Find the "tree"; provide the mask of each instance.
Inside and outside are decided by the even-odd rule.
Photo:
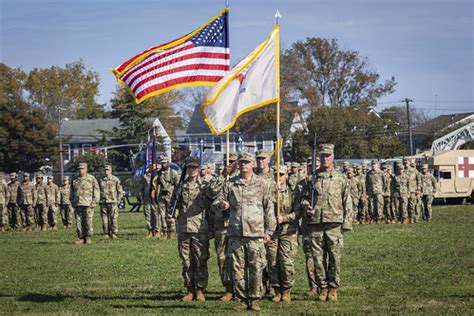
[[[28,75],[25,87],[28,94],[28,99],[31,104],[46,111],[48,120],[52,121],[57,118],[57,112],[58,108],[64,109],[62,115],[72,119],[101,118],[104,114],[104,105],[98,104],[95,100],[99,92],[99,76],[97,72],[87,69],[83,61],[79,60],[65,65],[65,67],[53,66],[49,68],[34,68]]]
[[[380,75],[370,69],[367,59],[360,56],[359,52],[341,49],[335,39],[307,38],[306,41],[297,41],[287,50],[283,52],[281,59],[282,90],[287,90],[286,97],[290,97],[294,100],[304,100],[310,107],[329,106],[358,106],[365,107],[376,106],[379,97],[392,93],[396,84],[394,77],[379,84]]]
[[[4,64],[0,64],[0,165],[0,169],[7,172],[20,170],[31,172],[37,171],[39,167],[53,159],[58,147],[56,136],[57,132],[52,124],[47,121],[43,110],[29,106],[23,99],[23,94],[26,75],[21,69],[14,69],[10,68]]]

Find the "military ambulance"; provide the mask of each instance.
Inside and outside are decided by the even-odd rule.
[[[442,152],[430,157],[431,156],[427,156],[429,167],[438,181],[438,187],[434,197],[437,199],[445,199],[447,203],[460,203],[465,198],[473,203],[474,203],[474,150],[453,150],[451,151]]]

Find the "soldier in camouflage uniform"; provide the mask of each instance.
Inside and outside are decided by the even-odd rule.
[[[391,224],[397,223],[398,219],[398,212],[395,204],[395,200],[394,193],[392,189],[392,180],[395,175],[393,174],[392,169],[390,165],[387,165],[387,173],[389,177],[390,185],[389,184],[390,202],[390,209],[389,207],[390,213]]]
[[[23,226],[25,231],[31,231],[34,223],[34,208],[36,204],[36,200],[37,198],[35,185],[31,183],[29,173],[23,173],[23,180],[20,186],[19,194],[18,199],[20,205],[23,213],[23,220],[24,218]]]
[[[350,193],[352,201],[353,206],[353,210],[357,210],[359,205],[361,196],[363,192],[363,186],[360,180],[356,177],[355,178],[354,172],[352,168],[349,168],[347,171],[346,176],[348,180],[348,184],[350,188]],[[354,212],[353,215],[354,216],[353,221],[356,221],[356,212]]]
[[[65,229],[69,228],[72,224],[73,215],[74,211],[73,207],[72,207],[70,198],[71,190],[70,180],[69,176],[64,176],[63,181],[63,186],[60,187],[60,195],[59,204],[62,222]]]
[[[189,157],[186,162],[187,174],[183,184],[181,195],[178,197],[177,218],[178,245],[180,257],[182,261],[182,274],[184,281],[184,285],[187,289],[187,293],[181,300],[188,302],[193,300],[193,298],[199,301],[205,301],[205,297],[204,293],[208,284],[208,271],[207,262],[209,258],[209,236],[212,231],[211,227],[210,210],[211,199],[208,193],[208,183],[204,182],[199,175],[199,159],[196,157]]]
[[[279,190],[280,202],[280,209],[277,216],[278,228],[272,238],[276,241],[277,249],[277,267],[270,276],[271,283],[274,288],[275,293],[271,301],[277,302],[282,301],[287,303],[291,303],[291,291],[295,282],[295,266],[294,262],[297,254],[298,244],[298,227],[301,216],[300,207],[295,207],[294,200],[294,193],[288,188],[286,180],[286,166],[280,166],[280,180],[277,185],[276,173],[275,169],[275,182],[274,186],[275,190]]]
[[[405,158],[404,162],[405,168],[405,172],[409,179],[410,185],[409,183],[410,190],[408,200],[408,217],[409,223],[415,223],[418,221],[419,211],[419,199],[421,188],[421,176],[416,167],[415,163]]]
[[[405,172],[404,166],[401,163],[397,164],[398,168],[397,174],[392,178],[392,188],[393,196],[395,199],[395,209],[397,210],[399,219],[402,224],[408,224],[407,215],[408,198],[410,190],[409,185],[409,179]]]
[[[46,190],[45,185],[43,181],[43,175],[39,173],[36,177],[36,182],[37,200],[35,208],[36,214],[36,219],[37,229],[44,231],[47,229],[48,217],[48,209],[47,205],[48,205]]]
[[[159,239],[161,237],[160,234],[159,218],[157,205],[153,205],[151,199],[151,170],[147,168],[147,170],[141,179],[140,199],[143,206],[145,219],[147,230],[147,238],[151,238],[154,237]],[[155,166],[151,166],[151,168],[155,168]]]
[[[175,224],[174,219],[168,219],[167,213],[170,206],[171,200],[172,195],[175,187],[179,181],[179,176],[177,172],[170,167],[170,163],[168,157],[164,156],[160,157],[161,168],[158,173],[158,184],[159,188],[157,200],[158,211],[160,220],[161,230],[162,237],[165,237],[169,239],[173,238],[175,233]]]
[[[95,207],[100,200],[100,187],[95,177],[89,174],[88,175],[87,163],[80,163],[78,168],[79,172],[79,176],[73,181],[71,192],[72,204],[75,210],[77,234],[78,238],[75,244],[92,244],[93,226],[93,215]]]
[[[122,188],[121,181],[117,177],[112,174],[112,165],[106,165],[104,170],[106,175],[99,181],[100,189],[100,211],[101,215],[104,238],[109,240],[109,237],[113,239],[117,239],[118,225],[118,206],[123,198],[124,193]]]
[[[347,177],[347,173],[348,173],[350,167],[350,163],[348,161],[344,161],[343,164],[342,168],[342,172],[341,173],[345,176]]]
[[[366,189],[366,176],[363,172],[363,167],[359,165],[358,164],[356,170],[355,174],[355,178],[357,178],[361,184],[361,193],[357,210],[353,210],[358,213],[356,217],[359,224],[361,224],[368,223],[370,218],[369,219],[368,206],[368,199]]]
[[[369,198],[369,213],[371,217],[373,223],[383,223],[383,213],[384,199],[383,195],[384,191],[384,176],[383,172],[379,169],[379,165],[378,161],[374,160],[371,162],[372,168],[367,174],[366,179],[366,188],[367,194]]]
[[[21,216],[21,210],[18,204],[18,199],[20,187],[20,183],[18,181],[16,173],[10,173],[10,181],[7,186],[8,186],[8,199],[7,205],[9,213],[9,224],[11,228],[17,230],[21,229],[22,225]]]
[[[391,223],[396,219],[392,217],[391,202],[391,176],[388,170],[388,167],[386,163],[383,163],[381,168],[383,173],[383,212],[386,225],[387,224]]]
[[[300,164],[296,162],[292,162],[291,165],[291,169],[289,173],[288,180],[288,185],[290,190],[295,191],[298,184],[302,179],[301,180],[300,175],[298,171]]]
[[[5,174],[1,173],[0,178],[0,230],[1,232],[5,232],[8,227],[9,222],[8,215],[8,210],[7,205],[9,198],[9,194],[8,187],[4,181],[4,175]]]
[[[334,145],[330,144],[321,144],[318,149],[321,160],[321,166],[314,184],[315,204],[311,206],[311,190],[304,192],[302,201],[303,209],[309,218],[308,228],[311,239],[311,249],[315,265],[317,285],[320,289],[319,300],[324,301],[333,301],[337,300],[337,291],[340,281],[339,277],[341,256],[343,241],[343,234],[347,231],[352,230],[352,201],[350,195],[350,188],[345,177],[333,168],[334,150]]]
[[[56,215],[60,200],[60,193],[59,188],[53,181],[53,176],[48,176],[47,180],[47,184],[45,188],[47,198],[48,216],[48,223],[50,228],[57,231],[56,224],[57,224]]]
[[[272,193],[272,189],[267,182],[253,173],[254,157],[248,153],[243,153],[239,160],[240,175],[231,179],[225,185],[220,197],[222,209],[230,209],[230,214],[228,232],[228,252],[232,259],[232,269],[234,292],[241,303],[235,309],[241,311],[248,309],[255,311],[260,311],[259,301],[262,295],[262,272],[266,262],[264,242],[268,242],[273,234],[276,226]]]
[[[428,165],[424,164],[422,168],[422,172],[421,179],[422,187],[421,194],[422,192],[423,212],[423,219],[430,222],[432,217],[432,208],[433,196],[436,191],[437,186],[437,182],[435,177],[430,173],[428,169]]]
[[[274,179],[273,174],[269,165],[271,157],[271,153],[263,150],[260,150],[256,152],[256,164],[257,164],[255,172],[257,175],[272,183]]]

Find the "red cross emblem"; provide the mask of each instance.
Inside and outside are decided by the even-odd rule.
[[[474,177],[474,157],[458,157],[458,177],[464,178],[465,177]]]

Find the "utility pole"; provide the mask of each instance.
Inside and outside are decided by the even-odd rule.
[[[409,103],[414,101],[408,98],[406,98],[403,100],[406,104],[407,123],[408,128],[409,138],[409,153],[411,157],[413,154],[413,144],[411,127],[411,123],[410,110],[409,105],[410,107]]]

